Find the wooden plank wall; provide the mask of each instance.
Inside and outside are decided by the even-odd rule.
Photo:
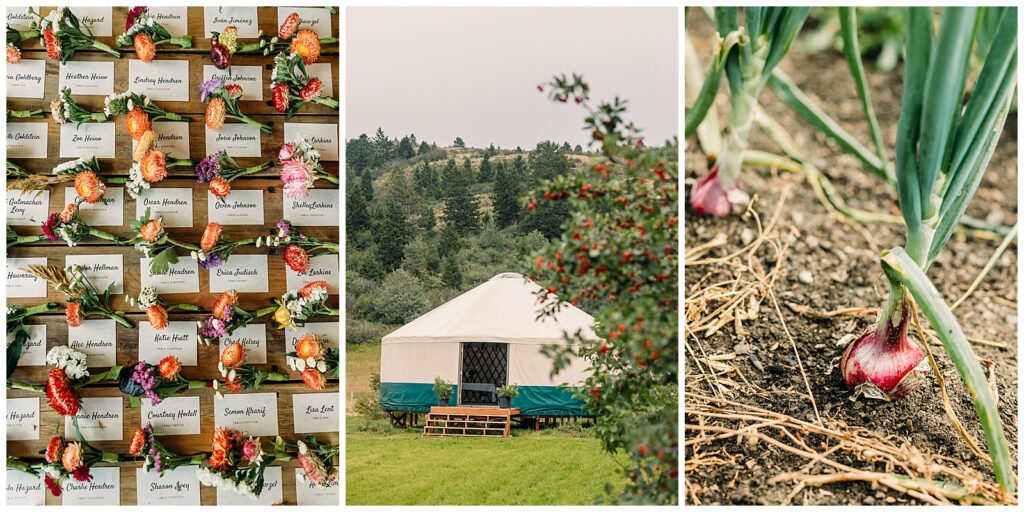
[[[192,117],[189,126],[191,160],[196,162],[205,156],[204,105],[199,101],[198,88],[203,79],[203,66],[209,63],[209,38],[204,32],[204,7],[188,7],[188,27],[195,46],[189,50],[167,45],[159,46],[156,59],[188,60],[192,102],[156,102],[164,109]],[[66,255],[123,254],[125,294],[113,297],[114,308],[131,312],[129,318],[137,324],[145,321],[144,316],[124,302],[127,295],[136,296],[141,288],[140,253],[129,247],[120,247],[90,237],[72,249],[58,241],[13,247],[6,252],[9,258],[46,257],[49,265],[64,265]],[[263,65],[263,101],[241,101],[242,111],[274,127],[273,134],[261,136],[261,158],[238,158],[239,165],[247,166],[274,159],[283,139],[284,117],[273,110],[269,85],[273,56],[236,55],[233,65]],[[264,226],[225,226],[234,239],[270,234],[276,221],[282,217],[283,196],[276,166],[253,176],[241,178],[232,183],[233,190],[263,190]],[[172,168],[168,177],[153,188],[192,188],[193,226],[167,229],[172,237],[185,241],[198,242],[207,223],[207,185],[196,183],[192,168]],[[183,453],[209,450],[214,425],[212,389],[197,389],[177,396],[200,396],[201,434],[163,437],[167,448]],[[285,266],[280,251],[249,246],[238,250],[237,254],[269,254],[269,292],[240,294],[240,306],[250,311],[272,304],[271,300],[286,292]],[[312,392],[301,381],[297,372],[291,372],[291,382],[267,384],[255,392],[275,392],[278,396],[278,424],[281,436],[294,440],[292,407],[294,395]],[[124,431],[121,441],[94,441],[100,449],[126,453],[132,431],[142,423],[140,409],[131,407],[128,400],[113,383],[93,386],[83,390],[83,396],[124,396]],[[7,441],[8,454],[36,458],[63,419],[40,399],[40,435],[38,441]],[[115,120],[116,151],[114,160],[100,160],[103,176],[125,176],[131,165],[132,144],[121,117]],[[267,363],[257,367],[287,371],[284,353],[291,348],[292,332],[277,330],[266,316],[253,323],[267,323]],[[49,143],[47,158],[13,160],[31,171],[49,174],[54,166],[68,159],[59,159],[59,126],[49,118],[17,121],[48,123]],[[43,100],[8,98],[6,108],[16,110],[43,109],[49,116],[49,101],[57,95],[59,64],[49,61]],[[128,59],[136,58],[132,49],[124,49],[120,60],[99,51],[81,50],[72,60],[115,62],[115,92],[127,89]],[[217,378],[218,347],[199,345],[197,366],[185,366],[182,374],[189,379],[206,380]],[[117,364],[128,364],[138,360],[138,330],[117,326]],[[47,325],[47,348],[67,344],[67,327],[62,314],[35,316],[28,323]],[[208,271],[200,269],[200,294],[161,294],[166,301],[194,303],[208,311],[218,294],[210,293]],[[287,122],[339,124],[339,114],[320,105],[304,109]],[[136,505],[135,470],[141,463],[121,463],[121,505]],[[325,45],[319,62],[332,64],[332,97],[339,98],[339,44]],[[283,467],[284,498],[287,505],[296,503],[294,462],[274,463]],[[16,370],[12,379],[41,384],[49,367],[21,366]],[[259,27],[268,34],[277,33],[277,7],[258,7]],[[102,228],[121,237],[129,234],[128,222],[136,217],[135,201],[125,195],[124,226]],[[304,233],[323,240],[339,242],[339,227],[302,227]],[[110,45],[124,27],[126,7],[113,7],[113,37],[97,38]],[[64,302],[63,297],[48,288],[48,297],[8,299],[8,304],[33,305],[48,301]],[[45,52],[34,41],[22,45],[24,58],[46,60]],[[91,110],[102,110],[103,96],[75,96],[77,103]],[[64,184],[50,190],[50,212],[64,205]],[[202,505],[216,505],[216,489],[204,487],[201,491]],[[193,321],[203,318],[204,314],[171,312],[171,321]],[[314,434],[322,442],[339,443],[338,431]],[[21,235],[41,233],[36,226],[17,226],[16,231]],[[339,162],[323,162],[325,171],[339,176]],[[341,37],[337,12],[331,15],[333,37]],[[38,396],[28,392],[7,389],[7,398]],[[323,393],[339,393],[339,382],[332,378]],[[330,298],[333,307],[339,307],[339,290],[334,289]],[[62,499],[47,495],[47,505],[59,505]],[[315,188],[338,188],[321,179]],[[323,317],[314,321],[338,323],[337,317]],[[42,7],[44,15],[53,8]]]

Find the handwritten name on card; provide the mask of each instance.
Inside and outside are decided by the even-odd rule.
[[[18,367],[33,366],[45,366],[46,346],[46,324],[27,324],[28,336],[23,346],[21,356],[18,361]],[[7,340],[8,346],[12,343],[15,337],[16,332],[10,332],[7,336]]]
[[[174,356],[178,358],[183,366],[194,366],[198,365],[197,358],[196,327],[195,322],[187,321],[170,321],[164,329],[160,330],[154,329],[149,322],[139,322],[139,359],[153,364],[169,356]]]
[[[302,393],[293,395],[294,433],[303,433],[340,432],[340,420],[339,416],[340,406],[340,393]]]
[[[73,95],[100,95],[107,96],[114,93],[114,62],[80,61],[69,61],[60,65],[59,72],[59,89],[70,88]]]
[[[103,37],[106,36],[112,36],[112,7],[74,7],[72,11],[79,19],[80,23],[89,29],[93,36]]]
[[[146,210],[150,209],[150,218],[162,217],[164,227],[193,227],[193,188],[151,188],[142,191],[136,201],[136,218],[143,216]]]
[[[113,159],[115,155],[115,123],[111,122],[95,123],[90,122],[79,125],[68,123],[60,125],[60,158],[89,158],[93,156],[103,159]]]
[[[289,268],[285,264],[286,280],[288,290],[298,289],[309,283],[316,281],[326,281],[333,293],[340,289],[339,282],[339,255],[335,254],[322,254],[311,258],[307,270],[300,272],[296,272]]]
[[[245,432],[251,436],[272,436],[278,434],[278,418],[277,393],[237,393],[225,394],[223,399],[214,401],[216,427],[227,427]]]
[[[48,126],[46,122],[8,122],[6,135],[7,149],[7,158],[47,158],[48,142]]]
[[[334,96],[332,64],[324,63],[316,63],[314,64],[306,65],[307,72],[311,78],[316,78],[320,79],[323,85],[323,96]]]
[[[220,351],[223,352],[224,348],[234,343],[238,343],[242,344],[246,352],[246,362],[257,364],[265,364],[267,361],[267,328],[266,324],[251,324],[237,329],[229,336],[220,338]]]
[[[242,87],[242,94],[239,99],[261,101],[263,100],[263,68],[260,66],[247,66],[237,65],[231,66],[230,71],[226,70],[220,70],[212,65],[204,65],[203,69],[204,81],[216,78],[223,81],[225,85],[234,84],[238,85]]]
[[[263,190],[232,190],[231,194],[221,200],[208,191],[208,218],[210,222],[217,222],[223,225],[260,225],[264,224]]]
[[[285,122],[284,127],[284,141],[295,141],[301,136],[309,140],[313,146],[320,154],[322,161],[339,161],[338,125],[331,123],[293,123]]]
[[[209,288],[211,293],[219,293],[233,289],[241,293],[263,293],[269,291],[268,259],[266,255],[241,255],[235,254],[220,266],[210,270]]]
[[[200,484],[196,472],[197,466],[191,465],[185,465],[159,474],[154,471],[145,471],[141,468],[136,468],[137,500],[137,505],[168,506],[200,506]]]
[[[305,474],[303,468],[295,468],[296,496],[297,505],[302,506],[338,506],[340,502],[340,480],[336,479],[327,485],[322,487],[316,481],[310,481],[305,478]]]
[[[108,226],[122,226],[124,219],[124,187],[108,187],[101,200],[93,203],[82,202],[78,208],[79,214],[82,221],[93,227]],[[73,187],[65,187],[64,192],[65,203],[72,203],[78,196]]]
[[[305,198],[290,198],[282,195],[283,201],[284,218],[297,226],[338,226],[339,220],[339,191],[335,189],[311,189]]]
[[[9,6],[6,8],[7,22],[8,27],[15,30],[22,31],[30,30],[32,23],[36,21],[35,17],[28,13],[28,7],[22,5],[20,6]],[[39,12],[38,6],[34,6],[34,11]]]
[[[285,7],[278,7],[278,25],[279,27],[291,12],[299,14],[300,20],[299,27],[313,29],[317,34],[319,38],[323,38],[332,37],[331,16],[330,12],[326,9],[322,8],[307,8]]]
[[[189,61],[185,60],[161,59],[146,63],[136,59],[129,59],[129,90],[138,93],[144,94],[154,101],[189,101]]]
[[[37,476],[14,470],[6,470],[6,502],[7,506],[43,506],[45,503],[44,479],[42,475]]]
[[[154,430],[162,435],[191,435],[200,433],[200,397],[188,396],[190,397],[167,397],[154,407],[149,400],[142,400],[141,425],[151,424]]]
[[[158,293],[196,293],[200,292],[198,262],[185,255],[180,255],[177,263],[170,264],[167,273],[155,275],[150,272],[150,258],[140,258],[140,265],[141,283],[143,287],[150,286],[154,287]]]
[[[175,37],[187,35],[188,29],[187,7],[151,7],[148,7],[149,14],[156,22],[163,26],[172,37]]]
[[[305,325],[294,330],[286,330],[286,345],[287,351],[291,351],[299,338],[308,334],[312,334],[318,336],[327,348],[338,348],[340,341],[340,324],[337,322],[306,322]]]
[[[37,257],[35,258],[7,258],[7,274],[6,293],[9,298],[38,298],[47,296],[47,282],[25,271],[30,265],[47,265],[47,257]]]
[[[204,7],[205,34],[209,35],[213,32],[223,32],[224,27],[232,25],[236,26],[239,38],[256,38],[259,34],[257,7]]]
[[[156,137],[154,145],[165,153],[168,158],[173,158],[188,159],[190,154],[188,123],[184,122],[164,121],[151,122],[152,128]],[[132,146],[133,152],[138,145],[138,141],[133,140]]]
[[[81,482],[71,478],[65,478],[62,482],[63,487],[62,506],[102,506],[107,507],[120,505],[120,467],[95,467],[90,470],[92,480],[88,482]]]
[[[116,364],[116,324],[114,320],[102,319],[88,319],[82,321],[78,327],[68,327],[68,346],[86,355],[89,367],[109,367]]]
[[[218,132],[207,128],[205,133],[206,149],[206,154],[212,154],[222,150],[232,157],[260,157],[262,153],[259,127],[243,123],[226,123]]]
[[[243,495],[225,489],[221,487],[217,487],[217,506],[240,506],[269,505],[280,504],[283,500],[283,492],[282,467],[278,466],[270,466],[265,470],[263,488],[259,495],[255,500]]]
[[[65,266],[78,265],[84,274],[101,293],[110,285],[114,284],[112,294],[124,294],[124,261],[124,254],[89,254],[87,255],[65,255]]]
[[[82,397],[82,407],[76,416],[78,420],[78,426],[85,441],[123,440],[123,398],[119,397]],[[67,439],[79,439],[75,432],[72,416],[65,416],[64,432]]]
[[[29,398],[8,398],[6,410],[6,441],[25,440],[39,440],[39,422],[40,418],[39,411],[40,397],[31,397]]]
[[[13,98],[43,99],[45,92],[45,69],[46,61],[38,59],[24,59],[16,64],[6,64],[7,78],[7,96]]]
[[[48,210],[50,194],[49,190],[37,191],[28,190],[10,189],[7,194],[7,210],[6,214],[8,226],[37,226],[43,222],[49,214]]]

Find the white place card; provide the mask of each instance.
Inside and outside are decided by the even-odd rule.
[[[81,409],[76,416],[81,433],[85,441],[123,440],[123,397],[117,397],[83,397]],[[73,425],[73,417],[66,415],[64,428],[66,439],[75,440],[79,439]]]
[[[191,465],[185,465],[159,474],[155,471],[145,471],[141,468],[136,468],[137,500],[137,506],[200,506],[200,484],[196,472],[197,466]]]
[[[15,506],[43,506],[45,502],[46,491],[44,489],[44,478],[41,476],[35,476],[20,471],[12,470],[6,470],[6,505],[10,507]]]
[[[99,506],[108,507],[120,505],[120,467],[95,467],[90,470],[92,480],[88,482],[79,482],[70,477],[62,480],[63,491],[62,506]]]
[[[89,158],[93,156],[102,159],[113,159],[115,155],[115,122],[110,121],[101,123],[94,123],[90,122],[79,125],[72,123],[65,123],[60,126],[60,158]]]
[[[339,189],[310,189],[305,198],[292,198],[282,195],[283,201],[284,218],[297,226],[339,226]]]
[[[80,218],[89,225],[93,227],[110,226],[122,226],[124,222],[124,187],[108,187],[101,200],[94,203],[81,202],[78,209]],[[71,203],[78,196],[73,187],[66,187],[64,193],[65,203]]]
[[[8,226],[37,226],[43,223],[49,214],[49,206],[50,190],[28,190],[10,189],[7,193],[8,208],[6,215]]]
[[[124,294],[124,254],[89,254],[87,255],[65,255],[65,266],[79,265],[86,278],[102,293],[110,284],[114,285],[112,294]]]
[[[161,435],[187,435],[200,434],[200,398],[196,396],[177,396],[165,398],[154,407],[149,400],[142,400],[141,415],[141,427],[150,424],[155,432]]]
[[[225,394],[223,399],[214,400],[215,418],[215,427],[226,427],[244,432],[251,437],[278,435],[278,422],[277,393],[231,393]]]
[[[164,188],[146,188],[139,195],[136,201],[136,218],[142,217],[148,208],[150,212],[150,218],[162,217],[164,226],[169,228],[184,227],[193,227],[193,188]]]
[[[190,155],[189,135],[187,122],[163,121],[157,121],[151,123],[156,138],[154,144],[159,149],[163,151],[169,158],[188,159]],[[138,144],[138,141],[133,140],[132,145],[133,153]]]
[[[6,142],[7,158],[47,158],[48,142],[48,124],[44,122],[7,122]]]
[[[231,335],[220,338],[220,352],[223,352],[224,348],[235,343],[240,343],[245,349],[246,353],[245,362],[255,364],[263,364],[267,363],[267,325],[262,323],[257,324],[252,324],[236,329]]]
[[[40,432],[39,427],[40,417],[39,412],[40,397],[31,397],[29,398],[8,398],[6,406],[6,441],[25,440],[38,440]]]
[[[27,268],[31,265],[47,265],[47,257],[36,257],[34,258],[7,258],[7,267],[6,293],[8,298],[38,298],[47,296],[47,282],[27,272]]]
[[[155,275],[150,272],[150,264],[151,258],[140,258],[140,265],[141,283],[143,287],[150,286],[155,287],[158,293],[196,293],[200,292],[198,262],[187,255],[179,253],[179,261],[169,265],[168,273]]]
[[[16,64],[6,64],[7,78],[7,96],[11,98],[19,98],[42,99],[45,93],[45,69],[46,61],[38,59],[24,59]]]
[[[309,139],[316,150],[320,153],[321,161],[339,161],[338,125],[333,123],[300,123],[284,122],[284,140],[290,142],[296,140],[301,136]]]
[[[304,326],[298,327],[293,330],[286,330],[286,351],[293,351],[293,350],[298,339],[307,334],[313,334],[318,336],[327,348],[339,348],[340,344],[340,324],[337,322],[306,322]]]
[[[333,96],[333,81],[332,64],[324,63],[316,63],[312,64],[306,65],[306,70],[311,78],[319,78],[323,84],[322,95],[325,96]]]
[[[206,154],[212,154],[223,150],[229,155],[236,158],[243,157],[260,157],[262,153],[261,144],[261,133],[258,127],[239,122],[240,123],[227,123],[219,130],[215,131],[205,128]]]
[[[60,65],[59,72],[59,89],[70,88],[73,95],[100,95],[107,96],[114,93],[114,62],[82,61],[69,61]]]
[[[265,471],[263,488],[257,499],[253,499],[243,495],[232,492],[221,487],[217,487],[217,506],[239,506],[270,505],[281,504],[283,501],[283,494],[282,467],[278,466],[270,466]]]
[[[7,26],[14,30],[23,31],[31,30],[31,24],[37,19],[29,14],[27,6],[9,6],[6,8],[7,20]],[[38,13],[39,7],[34,5],[33,9]]]
[[[268,255],[244,255],[234,254],[220,266],[209,270],[209,293],[219,293],[233,289],[241,293],[264,293],[269,291]]]
[[[286,281],[287,289],[291,290],[300,288],[311,282],[318,281],[323,281],[327,282],[332,293],[338,293],[340,280],[339,263],[339,254],[322,254],[310,258],[309,266],[305,271],[297,272],[285,265]]]
[[[340,393],[301,393],[293,395],[294,432],[298,434],[305,433],[339,432],[340,428],[339,412],[340,408]]]
[[[114,320],[106,319],[87,319],[82,321],[79,327],[68,327],[68,346],[86,355],[88,367],[110,367],[116,365],[116,324]]]
[[[298,13],[300,18],[299,28],[306,28],[313,29],[320,38],[332,37],[331,16],[330,11],[324,8],[308,8],[286,7],[278,7],[278,19],[277,26],[280,27],[282,23],[290,13]]]
[[[295,468],[295,473],[296,477],[295,481],[297,506],[339,506],[340,500],[340,480],[337,479],[326,486],[322,487],[316,482],[306,480],[303,468]]]
[[[72,12],[78,17],[81,24],[88,28],[92,35],[100,37],[108,36],[112,36],[112,7],[90,7],[80,6],[72,8]]]
[[[137,93],[144,94],[154,101],[189,101],[189,60],[164,59],[154,60],[148,63],[135,59],[129,59],[129,90]]]
[[[46,366],[45,358],[47,350],[46,345],[46,333],[47,329],[45,324],[27,324],[25,327],[29,330],[29,336],[26,340],[22,350],[21,356],[18,362],[18,367],[31,366]],[[12,332],[7,334],[7,342],[9,346],[16,334]]]
[[[232,190],[230,194],[221,200],[208,191],[208,221],[225,225],[264,225],[263,190]]]
[[[163,26],[172,37],[185,36],[188,32],[188,24],[187,7],[158,7],[152,6],[147,8],[149,13],[156,22]]]
[[[209,36],[213,32],[222,32],[225,27],[233,25],[237,28],[239,38],[256,38],[259,34],[257,7],[204,7],[205,36]]]
[[[231,66],[230,71],[226,70],[220,70],[212,65],[204,65],[203,70],[203,80],[206,81],[215,78],[222,80],[226,85],[231,84],[236,84],[242,87],[242,94],[239,100],[250,100],[263,101],[263,68],[260,66],[237,65]]]
[[[195,366],[199,363],[197,359],[196,324],[191,321],[169,321],[167,326],[161,330],[157,330],[148,322],[138,322],[139,338],[139,358],[152,364],[156,364],[167,356],[176,356],[183,366]]]

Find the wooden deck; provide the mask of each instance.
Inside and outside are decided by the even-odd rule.
[[[423,436],[494,437],[508,437],[510,432],[512,418],[519,415],[520,409],[505,409],[494,407],[453,406],[441,407],[435,405],[427,416]]]

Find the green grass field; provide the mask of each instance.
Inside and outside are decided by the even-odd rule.
[[[347,410],[349,414],[353,412],[352,408],[355,400],[362,396],[370,393],[369,381],[372,374],[380,372],[380,343],[352,344],[346,345],[346,378]]]

